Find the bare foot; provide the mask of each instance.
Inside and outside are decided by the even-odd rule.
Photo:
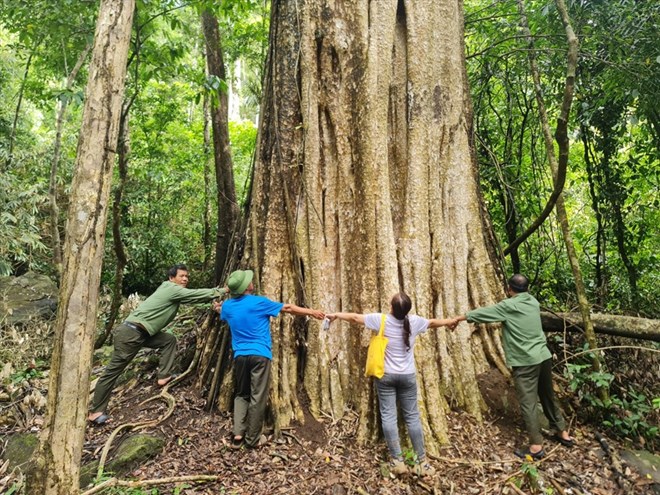
[[[158,379],[157,384],[162,387],[163,386],[167,385],[171,380],[175,378],[175,375],[172,375],[166,378]]]
[[[94,421],[98,418],[103,415],[103,412],[92,412],[94,413],[89,413],[88,417],[88,421]]]
[[[110,420],[109,416],[102,412],[93,412],[95,413],[90,413],[88,416],[88,422],[96,426],[104,425],[106,423],[110,421]]]

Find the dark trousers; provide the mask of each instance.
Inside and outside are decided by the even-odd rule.
[[[176,353],[176,337],[169,333],[160,332],[152,336],[145,331],[140,331],[122,323],[114,329],[114,350],[110,361],[96,385],[93,398],[90,407],[90,412],[98,412],[106,410],[115,384],[120,375],[142,347],[162,349],[158,378],[167,378],[172,374]]]
[[[530,440],[530,444],[543,444],[543,439],[539,419],[536,409],[537,402],[540,400],[544,414],[548,418],[551,428],[559,432],[565,430],[566,426],[557,400],[554,394],[552,380],[552,360],[548,359],[537,365],[529,366],[513,367],[513,375],[515,387],[522,414]]]
[[[234,402],[234,427],[233,432],[235,436],[243,436],[246,444],[252,446],[256,445],[260,437],[264,419],[269,392],[271,361],[265,357],[253,355],[241,356],[235,358],[234,367],[236,394]]]

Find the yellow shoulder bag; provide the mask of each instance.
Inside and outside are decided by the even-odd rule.
[[[374,376],[377,378],[381,378],[384,374],[384,368],[385,352],[388,340],[384,335],[384,333],[386,314],[382,314],[380,329],[377,335],[372,335],[368,349],[365,371],[365,376]]]

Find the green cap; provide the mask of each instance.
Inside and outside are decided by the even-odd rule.
[[[236,295],[243,294],[250,284],[253,278],[253,270],[238,270],[231,273],[227,281],[227,285],[231,294]]]

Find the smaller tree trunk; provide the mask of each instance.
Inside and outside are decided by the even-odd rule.
[[[13,159],[13,151],[20,113],[27,80],[33,57],[40,42],[36,42],[27,59],[23,77],[19,91],[18,97],[9,139],[9,147],[6,162],[6,167],[9,168]]]
[[[130,138],[129,113],[133,100],[124,103],[119,125],[118,156],[119,183],[115,190],[112,209],[112,218],[113,244],[116,257],[116,263],[112,299],[108,318],[104,331],[95,342],[95,349],[99,348],[105,343],[113,328],[121,307],[124,270],[128,262],[128,259],[121,235],[122,203],[123,193],[127,182],[128,164],[130,153]]]
[[[618,315],[596,313],[591,315],[593,326],[596,333],[636,339],[660,342],[660,320]],[[584,331],[584,326],[580,313],[558,313],[542,312],[541,315],[543,327],[545,331],[563,332],[564,330],[573,331]]]
[[[53,262],[59,275],[61,276],[62,266],[62,262],[61,241],[59,227],[59,208],[57,202],[57,176],[59,165],[61,149],[62,130],[68,104],[67,100],[60,100],[58,106],[55,127],[56,131],[53,156],[51,167],[49,185],[49,198],[51,209],[51,232],[53,251]],[[76,63],[72,70],[69,74],[65,86],[65,90],[70,91],[79,71],[83,64],[91,48],[91,44],[87,44],[80,54]]]
[[[67,224],[62,273],[53,347],[46,419],[38,450],[35,455],[35,469],[28,485],[28,495],[74,495],[79,493],[79,472],[87,413],[91,360],[96,329],[99,285],[104,246],[107,211],[124,87],[126,66],[134,8],[134,0],[102,0],[100,4],[79,139]]]
[[[607,282],[604,268],[605,266],[605,240],[603,219],[600,192],[597,186],[599,182],[598,175],[599,173],[592,157],[592,150],[590,140],[590,131],[588,126],[583,124],[581,127],[581,137],[584,149],[584,157],[591,200],[596,222],[596,256],[594,264],[596,286],[595,291],[597,304],[602,307],[605,305],[607,298]]]
[[[211,120],[212,124],[217,190],[217,218],[215,277],[215,284],[221,284],[223,272],[228,253],[231,236],[238,215],[233,174],[233,167],[230,148],[228,125],[228,98],[226,90],[218,87],[211,100]],[[217,18],[209,9],[205,9],[202,14],[202,23],[206,46],[206,51],[208,74],[215,77],[216,81],[223,82],[226,78]]]
[[[203,131],[203,135],[204,143],[203,148],[204,170],[204,203],[203,226],[203,236],[204,258],[202,267],[202,271],[206,273],[209,267],[212,249],[211,238],[210,212],[211,208],[210,200],[211,194],[211,180],[210,157],[210,146],[211,140],[209,126],[210,122],[209,107],[209,99],[206,93],[203,99],[203,116],[204,120]]]

